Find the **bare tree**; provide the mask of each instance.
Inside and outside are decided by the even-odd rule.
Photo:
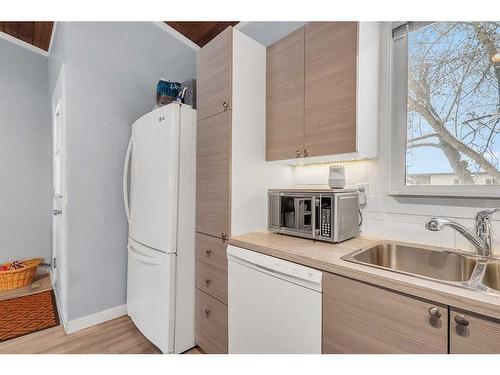
[[[500,182],[500,176],[498,154],[494,148],[496,137],[500,132],[500,59],[499,44],[500,22],[474,22],[464,23],[438,22],[414,32],[408,43],[409,56],[408,83],[408,135],[407,148],[432,147],[442,150],[451,167],[456,174],[461,184],[472,184],[474,173],[485,172]]]

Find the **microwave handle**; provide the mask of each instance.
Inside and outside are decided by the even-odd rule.
[[[318,216],[316,211],[320,210],[320,198],[318,197],[313,197],[313,201],[311,205],[312,207],[312,234],[313,238],[319,237],[320,231],[319,226],[320,228],[320,224],[317,229],[317,217],[319,217],[319,224],[321,219],[319,214]]]
[[[315,197],[312,197],[311,206],[311,224],[312,238],[315,238],[316,236],[316,207],[315,203],[316,199]]]

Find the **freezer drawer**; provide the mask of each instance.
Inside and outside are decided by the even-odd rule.
[[[155,250],[129,239],[128,250],[127,299],[127,306],[128,314],[134,323],[145,336],[164,353],[173,353],[174,341],[174,313],[175,275],[175,254],[168,254]]]
[[[228,341],[229,353],[237,354],[242,353],[263,354],[270,353],[285,354],[302,353],[306,354],[321,353],[322,294],[321,289],[321,272],[316,270],[253,252],[228,246]]]

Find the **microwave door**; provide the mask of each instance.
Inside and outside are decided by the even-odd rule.
[[[304,233],[308,233],[312,236],[314,236],[313,224],[314,218],[313,212],[314,206],[313,204],[314,198],[295,198],[295,209],[296,215],[295,219],[296,223],[296,229]]]

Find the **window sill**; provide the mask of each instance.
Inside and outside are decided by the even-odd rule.
[[[491,199],[500,199],[500,186],[485,186],[465,187],[457,189],[451,189],[447,186],[433,186],[431,189],[415,188],[406,187],[400,190],[391,190],[386,193],[390,196],[433,197],[464,198]]]

